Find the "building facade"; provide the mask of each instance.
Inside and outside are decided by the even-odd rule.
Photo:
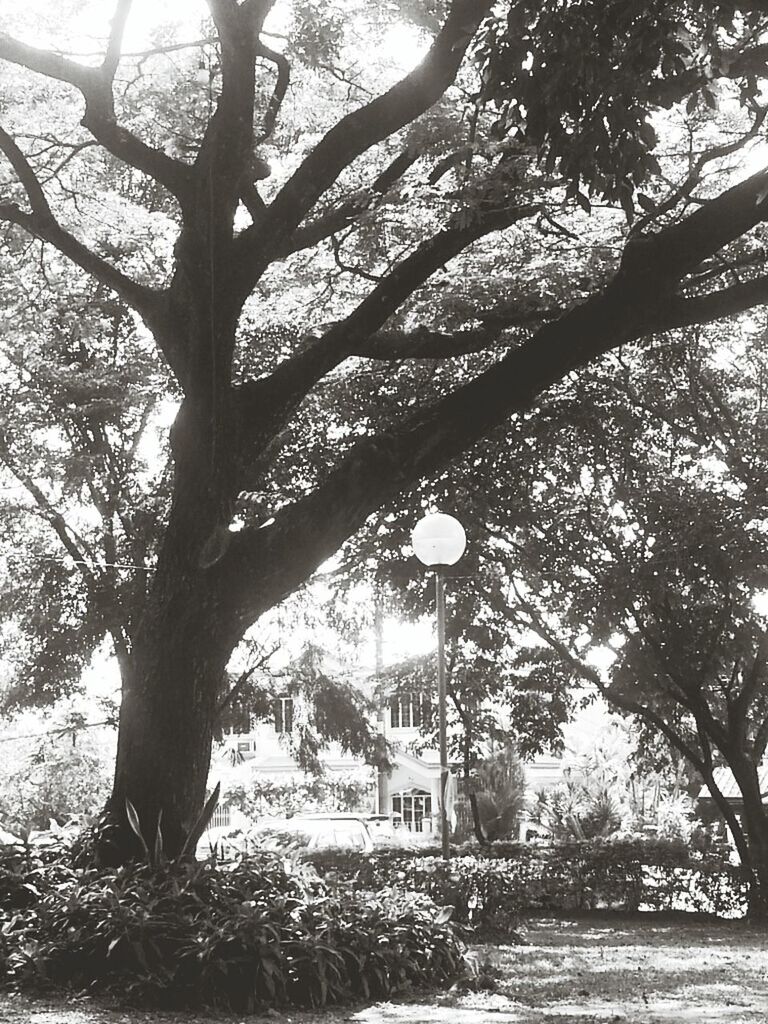
[[[391,767],[389,772],[379,771],[333,744],[322,754],[324,778],[330,788],[354,784],[359,803],[353,809],[362,813],[383,813],[416,836],[428,837],[438,832],[440,816],[440,767],[438,751],[424,746],[420,730],[423,708],[421,695],[401,693],[386,698],[377,713],[377,726],[389,744]],[[301,785],[306,776],[291,753],[291,739],[300,710],[288,694],[275,699],[271,721],[252,722],[245,715],[231,725],[213,757],[211,782],[222,781],[222,801],[212,825],[235,827],[246,823],[227,799],[227,792],[239,786],[246,777],[274,784],[275,789]],[[526,794],[532,804],[536,793],[562,781],[564,771],[605,724],[605,711],[593,707],[581,720],[570,724],[566,731],[566,749],[561,757],[537,757],[525,765]],[[449,821],[454,822],[453,806],[456,792],[455,776],[450,774],[446,807]],[[266,801],[259,813],[276,813]],[[521,839],[531,833],[525,821],[521,830]]]

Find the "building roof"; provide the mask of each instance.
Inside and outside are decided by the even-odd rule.
[[[730,769],[726,767],[716,768],[713,774],[715,783],[725,798],[731,800],[742,800],[741,792]],[[765,800],[768,795],[768,761],[758,768],[758,778],[761,796]],[[701,787],[699,794],[699,799],[711,801],[712,797],[706,785]]]

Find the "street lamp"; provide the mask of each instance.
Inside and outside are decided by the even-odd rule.
[[[465,530],[456,518],[443,513],[432,513],[421,519],[412,532],[412,546],[417,558],[425,565],[435,569],[438,649],[437,654],[437,674],[438,696],[440,774],[440,812],[442,855],[444,860],[448,860],[450,856],[446,799],[448,780],[447,736],[446,721],[445,636],[445,599],[444,574],[445,568],[456,563],[462,557],[466,544]]]

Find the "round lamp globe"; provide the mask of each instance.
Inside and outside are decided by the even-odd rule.
[[[412,533],[412,546],[417,557],[425,566],[446,566],[455,564],[461,558],[466,546],[466,534],[460,522],[452,516],[442,513],[431,513],[418,522]]]

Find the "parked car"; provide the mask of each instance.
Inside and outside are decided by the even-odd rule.
[[[371,853],[374,848],[374,843],[366,822],[359,815],[341,814],[318,814],[296,815],[289,818],[265,818],[247,833],[247,846],[268,849],[306,851],[314,851],[326,849]]]

